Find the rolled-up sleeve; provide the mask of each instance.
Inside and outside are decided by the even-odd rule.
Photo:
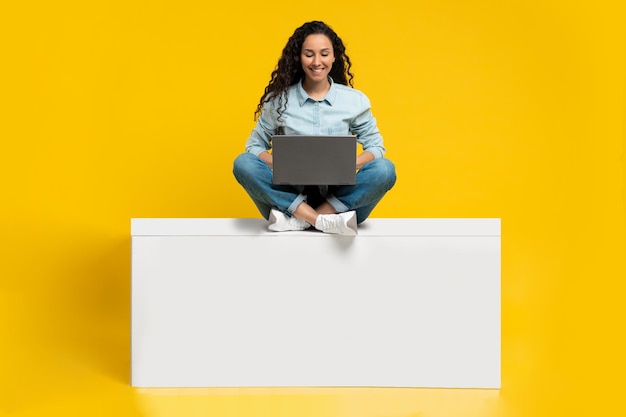
[[[276,132],[279,126],[275,115],[275,111],[269,106],[263,109],[255,127],[252,131],[250,137],[247,139],[245,147],[246,152],[252,153],[256,156],[263,152],[271,149],[271,138]]]
[[[360,112],[354,119],[351,125],[351,130],[357,137],[358,142],[362,145],[364,151],[368,151],[372,153],[375,158],[382,158],[384,155],[386,150],[383,144],[383,139],[377,126],[376,120],[371,111],[371,106],[369,100],[365,95],[361,94]]]

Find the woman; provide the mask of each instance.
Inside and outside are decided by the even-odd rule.
[[[252,199],[265,219],[269,220],[269,231],[303,230],[313,226],[322,232],[349,235],[357,235],[357,224],[364,221],[387,191],[392,188],[396,181],[395,167],[389,160],[384,158],[385,148],[367,97],[352,87],[351,63],[342,41],[328,25],[319,21],[310,21],[296,29],[284,48],[282,54],[256,109],[255,118],[257,123],[246,143],[246,151],[235,159],[233,174]],[[276,134],[305,135],[336,135],[355,134],[364,151],[356,157],[357,172],[355,185],[342,186],[298,187],[272,184],[272,168],[271,137]]]

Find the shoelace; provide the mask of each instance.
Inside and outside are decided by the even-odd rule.
[[[340,233],[341,227],[340,222],[342,221],[341,217],[337,216],[338,217],[323,217],[321,218],[322,222],[321,226],[323,231],[329,233]]]
[[[287,217],[284,213],[272,210],[269,221],[269,225],[272,226],[276,224],[278,229],[282,229],[286,228],[290,230],[304,230],[311,226],[306,222],[302,220],[295,217]]]

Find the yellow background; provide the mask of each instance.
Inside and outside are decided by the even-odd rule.
[[[0,116],[1,154],[0,413],[15,416],[367,416],[386,417],[618,415],[623,411],[624,341],[624,283],[626,272],[624,116],[626,39],[623,1],[487,0],[316,2],[238,2],[110,0],[80,1],[5,1],[0,8]],[[502,217],[502,387],[501,391],[418,389],[303,389],[138,390],[128,387],[130,217],[257,217],[256,209],[231,175],[232,162],[253,126],[253,111],[288,37],[303,21],[324,19],[340,34],[354,63],[355,85],[369,96],[399,178],[396,186],[373,212],[374,217]]]

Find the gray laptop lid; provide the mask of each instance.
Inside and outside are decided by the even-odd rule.
[[[356,137],[351,135],[276,135],[272,137],[273,171],[273,184],[301,185],[353,185],[356,181]]]

